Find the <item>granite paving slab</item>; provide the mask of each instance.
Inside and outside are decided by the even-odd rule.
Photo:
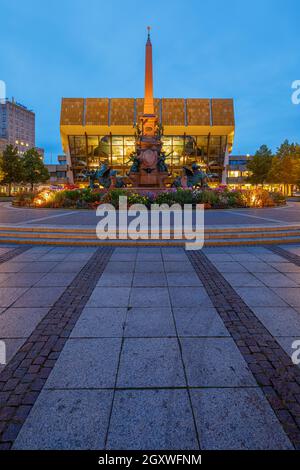
[[[169,287],[170,299],[173,307],[213,307],[212,303],[204,287]]]
[[[180,450],[199,449],[199,445],[193,419],[189,398],[186,390],[171,390],[132,390],[116,391],[111,420],[108,434],[107,449],[118,449],[122,450],[139,449],[149,450],[154,449],[169,449]]]
[[[247,273],[247,269],[239,263],[234,261],[230,262],[216,262],[214,261],[213,263],[221,273]]]
[[[189,386],[197,387],[254,386],[256,382],[251,373],[248,367],[232,338],[181,338],[183,357]]]
[[[17,299],[13,306],[19,308],[24,307],[49,307],[53,305],[63,293],[66,287],[33,287],[28,289],[20,297],[18,294],[18,301]]]
[[[87,307],[127,307],[129,298],[130,291],[130,287],[96,287],[87,303]]]
[[[26,263],[25,266],[18,272],[33,273],[46,273],[52,270],[59,263],[56,261],[33,261],[35,262]]]
[[[129,305],[132,307],[170,307],[169,293],[167,288],[161,287],[133,287],[131,290]]]
[[[108,273],[124,273],[133,272],[135,264],[135,262],[133,261],[110,261],[107,266],[105,272]]]
[[[75,388],[110,388],[114,387],[121,344],[120,338],[90,338],[86,339],[78,338],[73,338],[68,341],[62,351],[56,364],[45,385],[45,388],[66,388],[70,389]]]
[[[200,438],[201,448],[205,450],[282,450],[293,449],[293,447],[261,391],[257,388],[213,388],[209,389],[192,390],[191,394],[194,412]]]
[[[1,279],[0,283],[0,287],[31,287],[38,283],[39,280],[43,277],[44,273],[28,273],[19,272],[15,273],[9,273],[11,274],[6,273],[4,274],[5,278],[0,278]]]
[[[273,336],[294,336],[298,335],[300,340],[300,314],[294,309],[290,307],[253,307],[253,310],[257,316]]]
[[[75,272],[61,273],[57,273],[49,272],[41,277],[39,281],[34,285],[37,287],[65,287],[69,286],[74,279],[77,273]]]
[[[282,273],[277,272],[279,273],[255,273],[256,277],[262,281],[266,286],[274,288],[281,287],[298,287],[296,283],[290,278]]]
[[[179,336],[194,336],[211,337],[229,336],[228,331],[214,307],[205,307],[189,307],[173,308],[177,331]]]
[[[6,310],[0,316],[0,338],[27,338],[35,328],[41,320],[47,313],[49,309],[47,308],[17,308],[11,307]]]
[[[163,272],[140,271],[136,270],[133,279],[133,284],[131,284],[135,287],[163,287],[167,286],[167,281],[165,273]]]
[[[121,354],[119,370],[117,380],[117,387],[133,388],[140,387],[144,388],[149,387],[176,387],[185,386],[185,377],[179,348],[177,339],[173,338],[141,338],[137,339],[129,338],[125,338]]]
[[[102,390],[43,390],[40,395],[34,407],[28,417],[12,448],[20,450],[96,450],[104,448],[106,434],[112,402],[112,391]]]
[[[27,291],[28,288],[24,287],[0,287],[0,307],[8,307],[10,306]]]
[[[168,272],[167,274],[166,272],[166,277],[168,286],[173,287],[182,287],[186,286],[188,287],[203,286],[197,275],[193,272],[176,273],[172,272]]]
[[[86,260],[82,261],[64,261],[60,263],[58,263],[52,268],[51,272],[54,273],[73,273],[73,272],[77,274],[84,266],[86,264]]]
[[[222,273],[224,277],[232,286],[237,287],[264,287],[264,285],[262,281],[258,279],[257,273],[255,276],[251,273],[250,272],[248,273]]]
[[[128,312],[124,334],[125,337],[161,337],[176,336],[175,328],[172,313],[170,307],[140,308],[136,307],[130,309]]]
[[[287,262],[273,262],[269,264],[278,271],[282,272],[283,273],[290,273],[294,272],[296,273],[300,273],[300,267]]]
[[[135,273],[155,273],[153,274],[159,273],[163,273],[164,269],[164,265],[163,265],[162,261],[153,261],[149,262],[141,261],[137,261],[135,267]]]
[[[283,307],[288,306],[287,302],[283,301],[282,298],[277,295],[279,289],[276,289],[276,292],[266,287],[235,287],[236,291],[249,307]]]
[[[300,307],[300,291],[299,287],[276,287],[276,289],[273,289],[279,297],[280,297],[289,305],[293,307]]]
[[[13,262],[12,260],[10,261],[5,262],[1,264],[0,265],[0,273],[16,273],[20,271],[31,263],[27,262],[29,263],[23,262]]]
[[[103,307],[93,308],[85,307],[71,334],[71,338],[90,338],[113,337],[122,337],[125,325],[125,321],[127,310],[127,308],[107,308]]]
[[[102,287],[106,286],[107,287],[131,287],[133,278],[133,272],[123,273],[118,273],[104,272],[102,276],[100,278],[97,283],[97,286]]]

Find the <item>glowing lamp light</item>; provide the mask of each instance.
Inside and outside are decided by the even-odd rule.
[[[49,191],[43,191],[34,199],[34,203],[39,206],[40,206],[46,202],[50,198],[51,194]]]

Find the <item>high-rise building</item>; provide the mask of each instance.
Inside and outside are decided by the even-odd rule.
[[[0,139],[4,139],[7,144],[11,144],[17,147],[20,154],[22,154],[29,149],[35,147],[35,113],[13,99],[11,101],[7,99],[0,103]]]

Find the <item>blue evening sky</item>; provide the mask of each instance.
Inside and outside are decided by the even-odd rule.
[[[59,130],[60,106],[61,97],[143,97],[144,63],[144,46],[146,39],[146,26],[151,24],[154,59],[154,87],[156,97],[233,97],[235,102],[236,132],[233,153],[253,153],[262,142],[274,149],[286,138],[292,141],[299,141],[300,107],[291,103],[291,83],[300,77],[300,2],[296,0],[229,0],[225,1],[181,0],[154,0],[147,2],[132,0],[54,0],[46,2],[39,0],[0,0],[0,78],[6,82],[8,98],[12,96],[36,112],[36,144],[45,148],[47,161],[54,160],[61,149]]]

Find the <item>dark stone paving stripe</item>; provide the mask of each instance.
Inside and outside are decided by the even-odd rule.
[[[267,245],[266,248],[276,254],[277,254],[282,257],[294,264],[298,266],[300,266],[300,256],[290,252],[278,246],[271,246]]]
[[[56,302],[23,345],[0,374],[0,449],[10,449],[56,362],[99,278],[103,272],[114,249],[110,247],[100,247],[93,255]]]
[[[231,335],[270,404],[289,438],[296,449],[300,449],[300,369],[292,363],[291,359],[252,311],[206,256],[201,252],[194,251],[187,254],[199,278],[202,282],[213,304]]]
[[[12,249],[9,251],[0,255],[0,264],[9,261],[15,257],[28,250],[32,248],[32,246],[28,245],[26,246],[17,247],[13,249]],[[0,246],[1,248],[1,244]]]

